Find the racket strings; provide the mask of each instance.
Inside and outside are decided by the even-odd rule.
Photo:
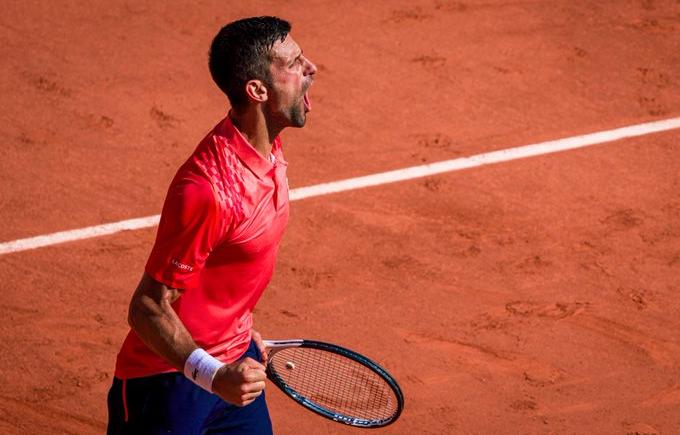
[[[389,384],[378,374],[369,368],[351,359],[334,353],[312,348],[289,348],[276,353],[269,363],[278,376],[291,388],[300,395],[333,412],[351,417],[377,421],[391,418],[398,412],[398,399]]]

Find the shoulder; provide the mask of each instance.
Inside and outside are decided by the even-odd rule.
[[[237,217],[243,214],[242,202],[246,193],[246,169],[243,163],[239,158],[228,138],[218,135],[213,135],[206,138],[203,145],[193,157],[197,168],[210,186],[221,209]]]
[[[169,188],[166,200],[166,209],[175,211],[183,221],[198,216],[204,218],[218,211],[218,207],[214,192],[210,182],[204,178],[191,173],[184,173],[180,171],[171,184]]]
[[[195,203],[214,202],[215,199],[212,186],[209,180],[193,174],[183,174],[174,180],[169,189],[176,195],[185,201]]]

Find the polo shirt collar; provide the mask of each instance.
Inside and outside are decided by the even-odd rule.
[[[241,161],[260,179],[264,178],[274,168],[274,164],[266,159],[254,148],[234,125],[230,117],[228,115],[218,127],[217,132],[220,135],[225,137]],[[280,148],[280,137],[277,136],[272,147],[272,153]]]

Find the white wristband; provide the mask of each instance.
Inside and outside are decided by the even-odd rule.
[[[204,350],[200,348],[196,348],[187,359],[184,366],[184,375],[205,390],[212,393],[212,383],[217,371],[226,364],[223,363],[209,354]]]

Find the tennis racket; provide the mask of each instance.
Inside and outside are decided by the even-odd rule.
[[[400,415],[404,404],[403,395],[397,383],[387,371],[368,358],[348,349],[332,344],[310,340],[295,339],[297,340],[264,340],[268,355],[268,363],[266,371],[268,378],[288,396],[301,405],[322,416],[338,422],[358,427],[369,428],[382,427],[394,422]]]

